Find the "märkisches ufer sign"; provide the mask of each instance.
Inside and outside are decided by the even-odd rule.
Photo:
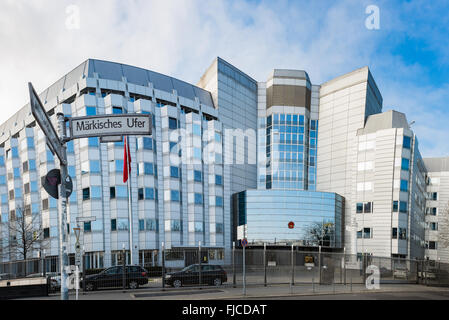
[[[70,139],[75,139],[93,137],[115,136],[138,135],[152,135],[152,122],[151,115],[147,114],[122,114],[118,115],[103,115],[69,118],[70,126]]]

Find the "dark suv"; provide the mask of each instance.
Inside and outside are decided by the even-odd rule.
[[[186,285],[197,285],[200,283],[200,279],[199,264],[195,264],[187,267],[178,272],[167,273],[165,276],[165,284],[175,287],[180,287]],[[221,266],[217,265],[201,265],[201,284],[207,284],[211,285],[218,286],[227,281],[227,275],[225,270]]]
[[[104,270],[98,274],[90,275],[86,276],[80,283],[80,287],[83,288],[84,282],[85,280],[85,287],[86,291],[91,291],[95,290],[99,288],[123,288],[123,266],[115,266]],[[148,283],[148,274],[147,270],[140,266],[126,266],[126,273],[125,277],[126,281],[126,287],[132,289],[137,289],[140,285],[144,285]]]

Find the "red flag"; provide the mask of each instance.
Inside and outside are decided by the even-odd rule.
[[[127,143],[127,139],[125,136],[124,145],[124,155],[123,174],[123,181],[125,184],[128,180],[128,176],[130,172],[131,174],[131,158],[129,144]]]

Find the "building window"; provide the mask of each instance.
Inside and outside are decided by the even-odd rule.
[[[155,219],[146,219],[146,230],[149,231],[158,231],[158,221]]]
[[[364,239],[368,239],[372,238],[372,229],[370,228],[365,228],[363,229],[364,235]]]
[[[90,193],[90,197],[93,199],[101,199],[102,197],[102,192],[101,187],[97,186],[92,186],[91,189]]]
[[[181,221],[179,220],[171,220],[171,231],[181,231]]]
[[[91,232],[92,230],[91,223],[89,220],[88,222],[84,222],[84,232]]]
[[[216,197],[215,205],[218,207],[223,207],[223,197],[217,196]]]
[[[393,205],[392,212],[398,212],[399,206],[399,201],[393,201]]]
[[[364,204],[364,213],[370,213],[374,212],[372,210],[372,202],[367,202],[365,203]]]
[[[406,180],[401,180],[400,183],[400,190],[404,192],[408,192],[408,181]]]
[[[155,198],[155,189],[153,188],[139,188],[138,191],[138,199],[141,200],[147,199],[148,200],[154,200]]]
[[[14,147],[10,150],[12,150],[12,157],[14,158],[18,158],[19,156],[19,152],[17,147]]]
[[[145,199],[152,200],[156,199],[155,198],[155,192],[154,188],[145,188]]]
[[[117,220],[115,219],[111,219],[111,231],[116,231],[117,229]]]
[[[110,199],[115,199],[116,197],[115,187],[110,187]]]
[[[30,192],[30,184],[28,183],[27,182],[24,186],[24,192],[25,194],[29,194]]]
[[[147,175],[154,175],[154,167],[153,163],[149,163],[145,162],[144,165],[144,174]]]
[[[407,232],[406,228],[399,228],[399,239],[402,240],[406,240],[407,238]]]
[[[123,114],[124,112],[123,113],[123,109],[124,108],[115,106],[113,107],[112,108],[112,113],[115,114]]]
[[[433,192],[432,194],[431,192],[431,200],[436,201],[438,200],[438,193],[437,192]]]
[[[94,161],[89,161],[90,171],[90,173],[100,173],[100,162],[96,160],[92,160]]]
[[[398,232],[397,228],[392,228],[392,239],[397,239],[398,235],[397,230]]]
[[[363,228],[363,229],[358,231],[357,234],[357,238],[362,239],[371,239],[373,236],[372,232],[372,228]]]
[[[411,147],[411,138],[407,136],[404,136],[403,141],[403,148],[410,149]]]
[[[373,211],[373,203],[371,202],[365,202],[361,203],[357,203],[356,206],[356,213],[372,213]]]
[[[201,126],[197,124],[193,124],[193,134],[199,136],[201,136]]]
[[[178,127],[177,119],[173,118],[170,117],[169,120],[169,129],[176,130]]]
[[[96,107],[86,107],[86,116],[92,116],[96,115]]]
[[[430,222],[429,225],[429,229],[433,231],[437,231],[438,229],[438,223],[436,222]]]
[[[48,228],[44,228],[43,231],[44,239],[46,239],[50,237],[50,229]]]
[[[171,190],[171,201],[179,202],[180,200],[180,192],[177,190]]]
[[[222,186],[223,184],[223,177],[220,175],[215,175],[215,184],[218,185]]]
[[[23,167],[23,172],[26,173],[24,172],[28,172],[28,161],[24,161],[26,162],[23,162],[22,169]]]
[[[144,137],[143,140],[143,149],[148,150],[153,150],[153,139],[148,137]]]
[[[172,178],[180,178],[180,169],[177,167],[175,167],[171,166],[170,169],[170,174]]]
[[[402,158],[402,162],[401,169],[407,171],[409,171],[410,160],[405,158]]]
[[[202,172],[200,171],[195,170],[194,173],[194,181],[197,182],[202,182]]]
[[[48,210],[49,208],[49,202],[48,197],[47,199],[43,199],[42,202],[42,209],[44,210]]]
[[[144,231],[145,229],[145,220],[141,219],[139,219],[139,231]]]
[[[216,233],[223,234],[224,232],[224,228],[223,223],[216,223]]]
[[[429,241],[427,242],[426,243],[426,249],[433,250],[437,250],[437,242],[435,241]]]
[[[74,153],[74,145],[73,141],[70,141],[66,143],[67,149],[67,153]]]
[[[99,145],[99,139],[96,137],[89,137],[88,140],[88,146],[91,147],[98,147]]]
[[[85,188],[82,190],[83,196],[83,200],[89,200],[90,198],[90,188]]]
[[[129,228],[129,223],[127,218],[118,218],[117,221],[117,230],[122,231],[127,231]]]
[[[195,222],[194,225],[194,232],[203,232],[203,222]]]
[[[406,202],[400,201],[399,206],[399,212],[404,213],[408,213],[408,203]]]
[[[194,203],[197,205],[202,205],[203,203],[203,195],[199,193],[195,193],[194,196]]]
[[[178,143],[176,142],[169,142],[169,152],[172,153],[177,153],[177,147]]]

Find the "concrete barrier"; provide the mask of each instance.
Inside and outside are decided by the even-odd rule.
[[[50,279],[45,277],[40,277],[38,278],[28,278],[18,279],[4,280],[0,281],[0,300],[5,300],[19,298],[26,298],[33,297],[48,296],[49,287],[50,283]]]

